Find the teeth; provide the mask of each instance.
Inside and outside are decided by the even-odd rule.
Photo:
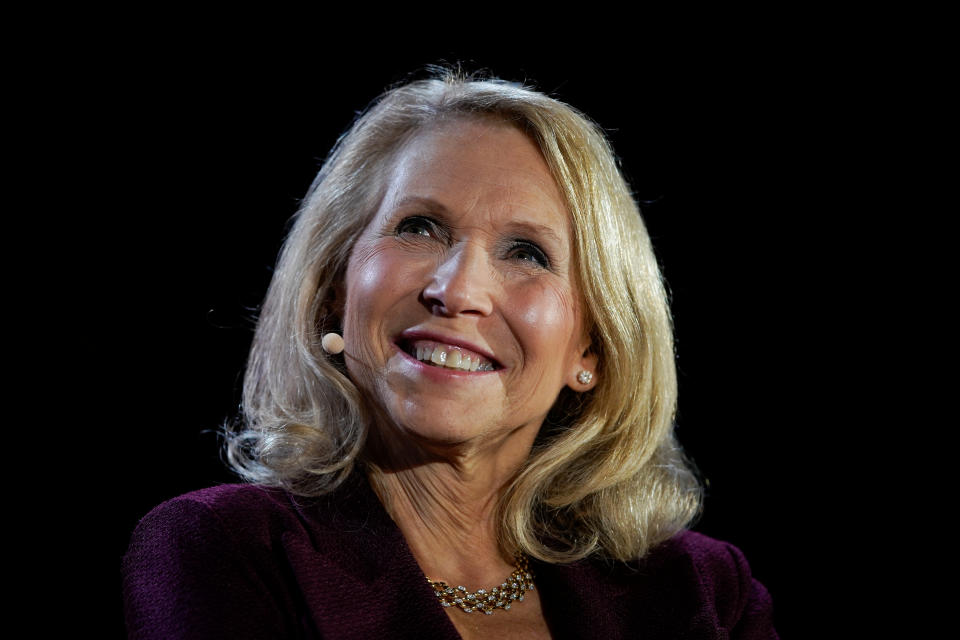
[[[447,358],[447,366],[451,368],[460,368],[462,357],[459,351],[454,350],[450,352]]]
[[[472,357],[462,353],[459,349],[440,346],[422,345],[417,345],[412,353],[418,360],[431,363],[438,366],[466,371],[490,371],[494,369],[492,363],[487,362],[481,363],[481,359],[477,356]]]

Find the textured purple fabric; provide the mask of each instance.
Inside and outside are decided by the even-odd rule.
[[[132,639],[229,638],[233,640],[284,638],[404,638],[455,639],[460,637],[440,606],[399,531],[362,477],[356,476],[334,493],[321,499],[294,498],[285,492],[246,485],[226,485],[191,493],[165,503],[150,512],[136,528],[123,563],[123,591],[128,635]],[[642,561],[631,565],[588,560],[568,565],[531,563],[547,621],[555,638],[613,638],[775,639],[769,594],[751,575],[745,558],[734,546],[686,531],[657,548]]]

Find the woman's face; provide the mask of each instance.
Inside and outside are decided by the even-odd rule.
[[[477,442],[522,432],[531,441],[564,385],[585,390],[576,380],[577,371],[595,366],[594,356],[584,355],[588,342],[573,273],[571,223],[559,191],[537,147],[517,128],[493,122],[460,120],[419,133],[397,156],[380,208],[358,240],[349,259],[343,296],[344,334],[350,376],[401,431],[428,441],[449,444]]]

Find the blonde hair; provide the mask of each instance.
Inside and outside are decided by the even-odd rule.
[[[702,491],[673,435],[677,388],[671,321],[661,275],[641,216],[603,132],[583,114],[561,102],[523,86],[447,72],[440,77],[412,82],[386,92],[338,141],[315,180],[287,238],[260,315],[244,383],[244,424],[226,435],[226,455],[233,468],[248,481],[284,488],[298,495],[317,495],[333,490],[360,462],[373,414],[342,364],[321,351],[321,335],[340,326],[332,296],[342,278],[354,242],[378,207],[394,155],[418,131],[454,117],[495,117],[519,127],[537,143],[566,201],[572,220],[579,279],[594,351],[600,359],[596,388],[581,395],[565,389],[545,422],[529,458],[499,502],[500,539],[505,549],[517,549],[548,562],[568,562],[594,554],[630,561],[687,526],[699,511]]]

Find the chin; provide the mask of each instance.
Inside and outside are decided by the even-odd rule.
[[[464,421],[460,419],[456,420],[446,420],[441,418],[428,420],[407,420],[395,421],[400,427],[400,432],[422,443],[431,443],[439,445],[451,445],[466,444],[494,434],[499,430],[495,428],[484,428],[475,420]]]

